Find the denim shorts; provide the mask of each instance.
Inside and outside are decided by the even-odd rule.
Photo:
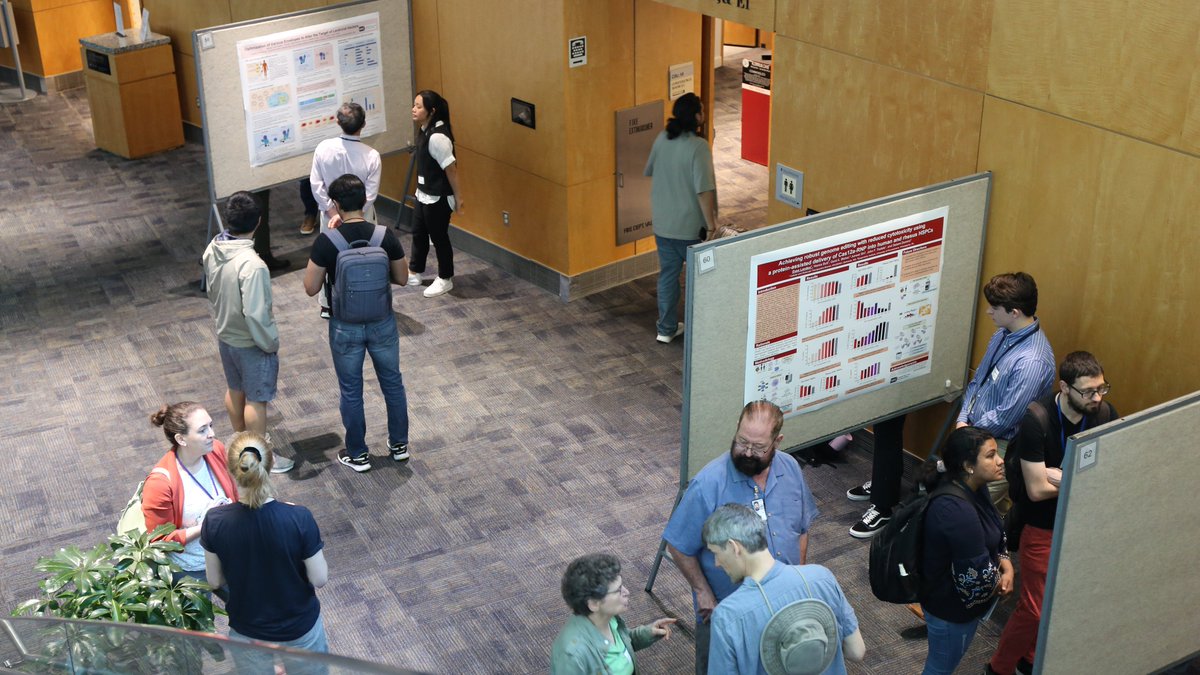
[[[276,387],[278,372],[278,353],[269,354],[255,347],[244,348],[234,347],[219,340],[219,350],[228,388],[234,391],[239,391],[244,393],[248,401],[257,402],[269,402],[275,398],[277,391]]]

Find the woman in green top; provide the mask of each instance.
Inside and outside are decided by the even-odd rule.
[[[620,563],[614,556],[600,553],[586,555],[571,561],[562,579],[562,596],[574,613],[557,636],[552,648],[550,667],[550,675],[592,675],[599,673],[614,675],[629,675],[636,672],[634,652],[670,636],[670,627],[676,620],[672,618],[661,618],[650,624],[629,630],[619,614],[628,609],[629,594],[620,575]]]

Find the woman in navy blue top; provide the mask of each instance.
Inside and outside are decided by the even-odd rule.
[[[993,437],[983,429],[967,426],[956,429],[950,436],[937,468],[923,481],[932,497],[925,514],[921,601],[928,629],[929,650],[923,673],[927,675],[952,674],[971,643],[978,624],[998,596],[1012,592],[1014,571],[1007,552],[1002,522],[988,495],[987,483],[1004,478],[1004,463]]]
[[[238,486],[238,502],[212,509],[205,518],[200,539],[205,552],[207,578],[213,588],[228,584],[229,599],[226,605],[232,639],[263,641],[318,652],[328,651],[319,602],[314,591],[327,583],[328,574],[320,532],[309,509],[275,500],[268,476],[275,459],[268,443],[258,434],[243,431],[228,445],[227,465]],[[264,660],[262,655],[243,650],[234,653],[240,672],[259,672],[263,665],[271,672],[269,657],[265,664],[251,662]]]

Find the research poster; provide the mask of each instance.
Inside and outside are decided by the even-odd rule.
[[[372,13],[237,42],[250,163],[255,167],[290,157],[311,153],[320,141],[341,134],[336,119],[337,108],[344,102],[355,101],[367,112],[363,137],[386,132],[379,14]]]
[[[796,246],[751,257],[745,401],[765,399],[776,403],[788,417],[825,407],[848,398],[930,373],[948,207],[944,207]]]

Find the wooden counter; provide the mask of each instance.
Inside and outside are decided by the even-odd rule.
[[[132,33],[124,38],[111,33],[80,39],[85,79],[92,113],[94,135],[97,147],[127,158],[136,158],[181,146],[184,140],[172,49],[168,37],[152,33],[144,43]]]

